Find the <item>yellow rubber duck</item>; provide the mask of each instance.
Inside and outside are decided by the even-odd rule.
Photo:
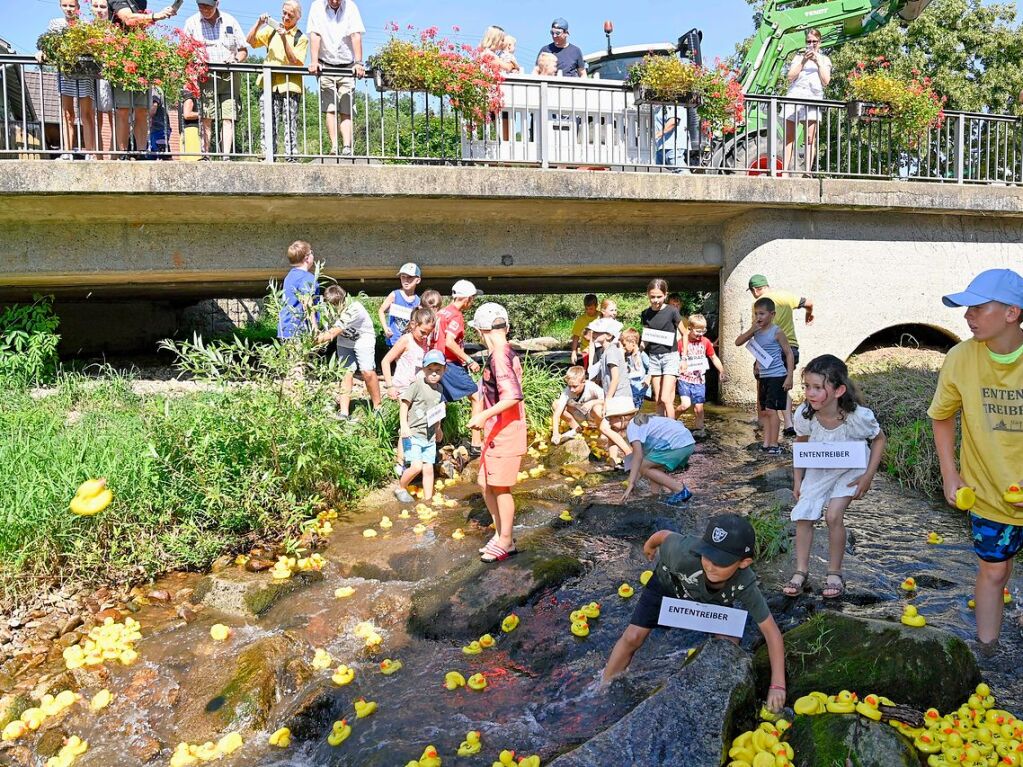
[[[846,690],[842,690],[836,695],[830,698],[826,706],[828,712],[833,713],[851,713],[855,711],[856,701],[853,693]]]
[[[1003,500],[1007,503],[1014,504],[1023,503],[1023,486],[1015,483],[1008,486],[1008,487],[1003,494]]]
[[[944,542],[944,538],[935,532],[931,532],[928,536],[927,541],[928,544],[936,545],[940,544]]]
[[[381,673],[385,675],[391,675],[398,671],[402,668],[403,664],[400,660],[384,659],[379,665]]]
[[[459,746],[457,752],[458,756],[469,756],[477,754],[482,749],[481,734],[479,731],[470,731],[466,733],[466,738]]]
[[[348,586],[343,586],[335,589],[334,596],[337,598],[348,598],[354,595],[356,592],[355,588]]]
[[[580,608],[580,612],[588,619],[597,619],[600,615],[600,606],[597,602],[592,602]]]
[[[477,640],[473,640],[467,645],[462,647],[462,652],[467,655],[476,655],[482,653],[482,648]]]
[[[901,584],[900,587],[902,590],[911,593],[917,591],[917,585],[915,579],[911,577],[907,577]]]
[[[559,515],[559,519],[563,521],[570,522],[574,520],[574,518],[570,512],[570,511],[566,509]]]
[[[958,489],[955,496],[955,505],[960,510],[967,511],[973,508],[977,500],[975,491],[971,488],[965,486]]]
[[[879,721],[882,717],[879,707],[881,704],[877,695],[869,694],[856,704],[856,712],[865,717],[874,721]]]
[[[451,535],[452,539],[457,540],[462,540],[465,536],[464,531],[460,528],[456,528]]]
[[[354,703],[354,707],[356,712],[356,717],[360,719],[365,718],[373,714],[377,709],[377,704],[374,702],[369,702],[362,698],[358,698]]]
[[[71,512],[80,516],[92,516],[104,510],[112,501],[112,493],[107,486],[106,478],[84,481],[79,487],[69,506]]]
[[[466,684],[469,688],[477,691],[481,691],[487,687],[487,681],[485,677],[482,673],[478,673],[471,676],[467,679]]]
[[[345,718],[334,722],[330,733],[327,738],[328,744],[332,746],[338,746],[351,735],[352,729]]]
[[[102,689],[93,696],[89,704],[90,711],[96,713],[106,708],[112,701],[113,697],[111,693],[108,689]]]
[[[324,670],[328,668],[333,664],[333,660],[329,653],[324,648],[317,648],[315,651],[312,663],[312,667],[317,670]]]
[[[332,681],[339,686],[345,686],[353,681],[355,674],[355,670],[345,664],[340,664],[337,668],[332,676]]]
[[[588,636],[590,630],[587,622],[585,618],[581,620],[573,621],[570,628],[572,634],[581,638]]]
[[[901,622],[905,625],[912,627],[922,627],[926,625],[926,621],[924,616],[918,614],[917,608],[912,605],[906,605],[901,618]]]
[[[619,587],[617,592],[619,596],[624,599],[630,598],[634,595],[635,591],[631,585],[627,583],[622,583]]]
[[[230,637],[232,632],[230,628],[223,624],[214,624],[210,630],[210,636],[215,641],[224,641]]]
[[[641,573],[639,580],[640,580],[641,584],[645,586],[653,575],[654,574],[652,570],[646,570]]]
[[[378,524],[380,528],[384,530],[391,529],[393,526],[393,522],[388,516],[384,515]]]
[[[501,628],[504,633],[510,633],[516,629],[520,622],[519,618],[516,614],[512,613],[502,619]]]
[[[427,529],[424,524],[418,523],[413,528],[413,533],[418,536],[424,534]]]
[[[463,675],[456,671],[450,671],[445,674],[445,680],[444,685],[447,690],[454,690],[466,685],[466,681]]]
[[[271,734],[269,738],[269,744],[276,747],[283,748],[290,746],[291,738],[291,733],[289,728],[283,727]]]
[[[483,635],[479,638],[478,642],[481,648],[488,649],[492,647],[496,644],[496,641],[491,634],[488,633]]]

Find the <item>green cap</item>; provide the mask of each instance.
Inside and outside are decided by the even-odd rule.
[[[755,274],[749,278],[748,288],[750,289],[770,286],[768,280],[763,274],[761,274]]]

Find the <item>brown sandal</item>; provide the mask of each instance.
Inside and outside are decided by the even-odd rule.
[[[844,595],[846,588],[844,578],[840,571],[828,571],[826,577],[825,584],[822,590],[821,594],[824,599],[838,599]],[[827,581],[832,577],[838,578],[839,584],[834,584]],[[834,592],[830,594],[824,592]]]
[[[796,570],[782,589],[782,593],[788,597],[796,597],[805,591],[809,590],[809,575],[808,571],[804,571]],[[796,576],[801,576],[802,580],[797,583]]]

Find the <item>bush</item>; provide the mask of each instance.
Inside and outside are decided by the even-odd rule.
[[[34,303],[27,305],[13,305],[0,310],[0,382],[6,387],[15,387],[42,383],[50,378],[57,368],[57,348],[60,338],[57,332],[59,321],[53,311],[51,297],[36,297]]]

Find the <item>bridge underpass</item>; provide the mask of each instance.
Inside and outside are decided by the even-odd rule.
[[[458,277],[473,279],[487,292],[559,293],[643,289],[650,277],[666,277],[674,288],[720,290],[721,355],[734,374],[722,393],[727,400],[749,400],[752,382],[745,353],[729,343],[749,322],[748,277],[765,272],[774,286],[814,298],[818,322],[799,330],[803,359],[825,352],[847,356],[865,339],[890,327],[924,324],[955,340],[966,332],[960,313],[942,308],[939,297],[982,268],[1023,265],[1023,189],[938,184],[450,167],[269,165],[237,163],[97,163],[9,162],[0,166],[0,300],[25,300],[40,292],[57,295],[65,335],[93,340],[127,335],[136,344],[174,333],[181,307],[201,298],[263,295],[268,281],[284,276],[284,250],[293,239],[308,239],[327,272],[351,289],[378,295],[394,287],[396,266],[409,259],[422,264],[426,285],[444,290]]]

